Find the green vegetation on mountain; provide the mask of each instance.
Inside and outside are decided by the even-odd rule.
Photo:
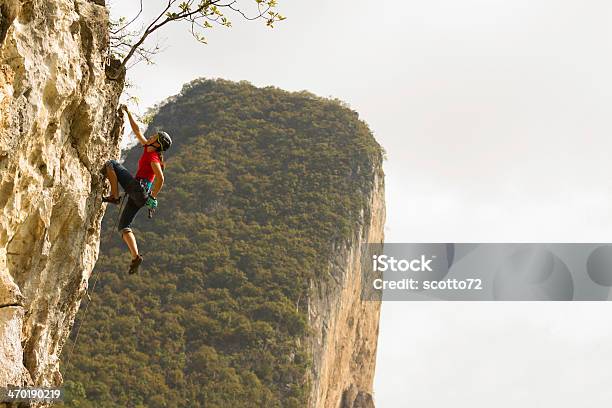
[[[274,88],[257,88],[245,82],[236,83],[220,80],[195,80],[159,108],[148,129],[162,128],[171,134],[175,143],[166,156],[166,183],[159,197],[159,208],[153,220],[148,220],[144,208],[136,218],[135,229],[145,261],[138,276],[127,276],[129,254],[117,231],[113,231],[118,209],[109,207],[105,216],[99,260],[93,273],[100,276],[72,358],[63,369],[67,398],[66,407],[304,407],[309,389],[305,376],[310,362],[303,338],[308,335],[307,296],[311,279],[327,279],[326,272],[334,246],[347,241],[368,214],[367,199],[376,170],[381,172],[382,150],[363,121],[339,101],[320,98],[306,92],[290,93]],[[136,147],[127,155],[126,166],[133,172],[142,149]],[[72,339],[65,345],[64,361],[72,347]],[[84,316],[81,310],[75,328]]]

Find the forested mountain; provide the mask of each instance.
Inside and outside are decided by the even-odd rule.
[[[139,247],[145,259],[139,275],[127,275],[130,254],[115,229],[118,207],[108,208],[104,220],[99,258],[90,285],[99,277],[86,314],[82,313],[88,301],[83,302],[70,340],[63,349],[62,360],[70,359],[62,369],[69,407],[305,407],[311,384],[306,375],[312,362],[304,338],[317,335],[308,326],[308,301],[311,282],[329,280],[328,267],[335,248],[349,240],[354,231],[369,220],[369,198],[376,174],[381,175],[382,150],[359,115],[338,101],[320,98],[306,92],[291,93],[275,88],[257,88],[246,82],[235,83],[221,80],[195,80],[157,109],[147,134],[161,128],[171,134],[175,144],[165,155],[165,185],[159,196],[159,208],[151,221],[142,209],[134,225]],[[124,165],[134,173],[142,148],[136,147],[129,152]],[[69,357],[77,327],[82,323],[74,355]]]

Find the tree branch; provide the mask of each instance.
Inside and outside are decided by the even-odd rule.
[[[138,13],[137,13],[135,17],[122,27],[118,29],[115,31],[110,31],[111,34],[116,34],[125,29],[135,21],[141,14],[143,10],[143,0],[140,0],[140,9]]]
[[[170,22],[177,21],[186,21],[191,22],[191,33],[198,41],[205,42],[203,37],[196,33],[194,27],[196,26],[204,29],[213,27],[207,22],[204,26],[196,20],[202,18],[230,28],[231,23],[217,7],[227,8],[239,14],[245,19],[250,21],[260,19],[265,19],[269,27],[276,21],[285,19],[277,13],[270,11],[276,4],[275,0],[264,1],[256,0],[259,14],[250,17],[237,6],[237,0],[233,0],[223,5],[221,0],[201,0],[197,7],[192,10],[195,0],[186,0],[179,4],[180,13],[170,12],[172,6],[176,4],[178,0],[168,0],[164,10],[139,34],[130,34],[120,35],[115,37],[111,35],[111,45],[119,49],[124,47],[129,49],[114,73],[108,75],[110,79],[117,79],[126,68],[128,61],[136,54],[150,62],[149,57],[152,53],[147,50],[142,51],[141,47],[150,34],[158,30]],[[140,10],[136,16],[122,27],[110,33],[117,34],[124,30],[141,15],[144,1],[140,0]],[[132,46],[127,38],[132,36],[138,39]],[[262,3],[268,6],[262,11]],[[265,12],[271,15],[269,17],[265,16]]]

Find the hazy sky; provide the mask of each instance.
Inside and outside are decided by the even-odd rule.
[[[156,66],[139,65],[128,73],[135,86],[127,92],[141,98],[141,110],[179,91],[183,83],[199,77],[247,80],[258,86],[272,85],[289,90],[308,90],[322,96],[335,96],[349,103],[369,125],[386,151],[387,242],[485,242],[490,241],[609,242],[612,228],[609,152],[612,148],[612,3],[608,1],[528,0],[459,0],[395,1],[333,0],[293,1],[279,0],[279,10],[289,18],[272,30],[234,18],[234,28],[209,31],[209,45],[201,45],[191,38],[185,26],[170,26],[157,37],[167,48],[155,57]],[[375,389],[377,407],[470,408],[596,405],[612,403],[611,374],[608,361],[612,356],[611,306],[597,303],[541,304],[519,303],[395,303],[383,304]],[[139,3],[111,1],[113,14],[130,16]]]

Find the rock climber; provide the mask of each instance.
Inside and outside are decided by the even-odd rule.
[[[132,130],[143,148],[142,154],[139,160],[136,175],[132,176],[128,170],[115,160],[108,161],[105,166],[105,174],[111,185],[111,195],[102,198],[102,201],[114,204],[120,204],[118,185],[119,183],[127,194],[128,200],[120,215],[118,229],[128,247],[132,257],[129,269],[130,274],[136,273],[143,260],[142,256],[139,252],[135,236],[131,228],[131,224],[139,210],[144,206],[148,207],[150,211],[156,209],[158,204],[157,197],[164,183],[164,170],[163,152],[169,149],[172,143],[170,136],[165,131],[159,131],[147,139],[142,134],[137,124],[126,106],[124,104],[119,108],[127,113]]]

